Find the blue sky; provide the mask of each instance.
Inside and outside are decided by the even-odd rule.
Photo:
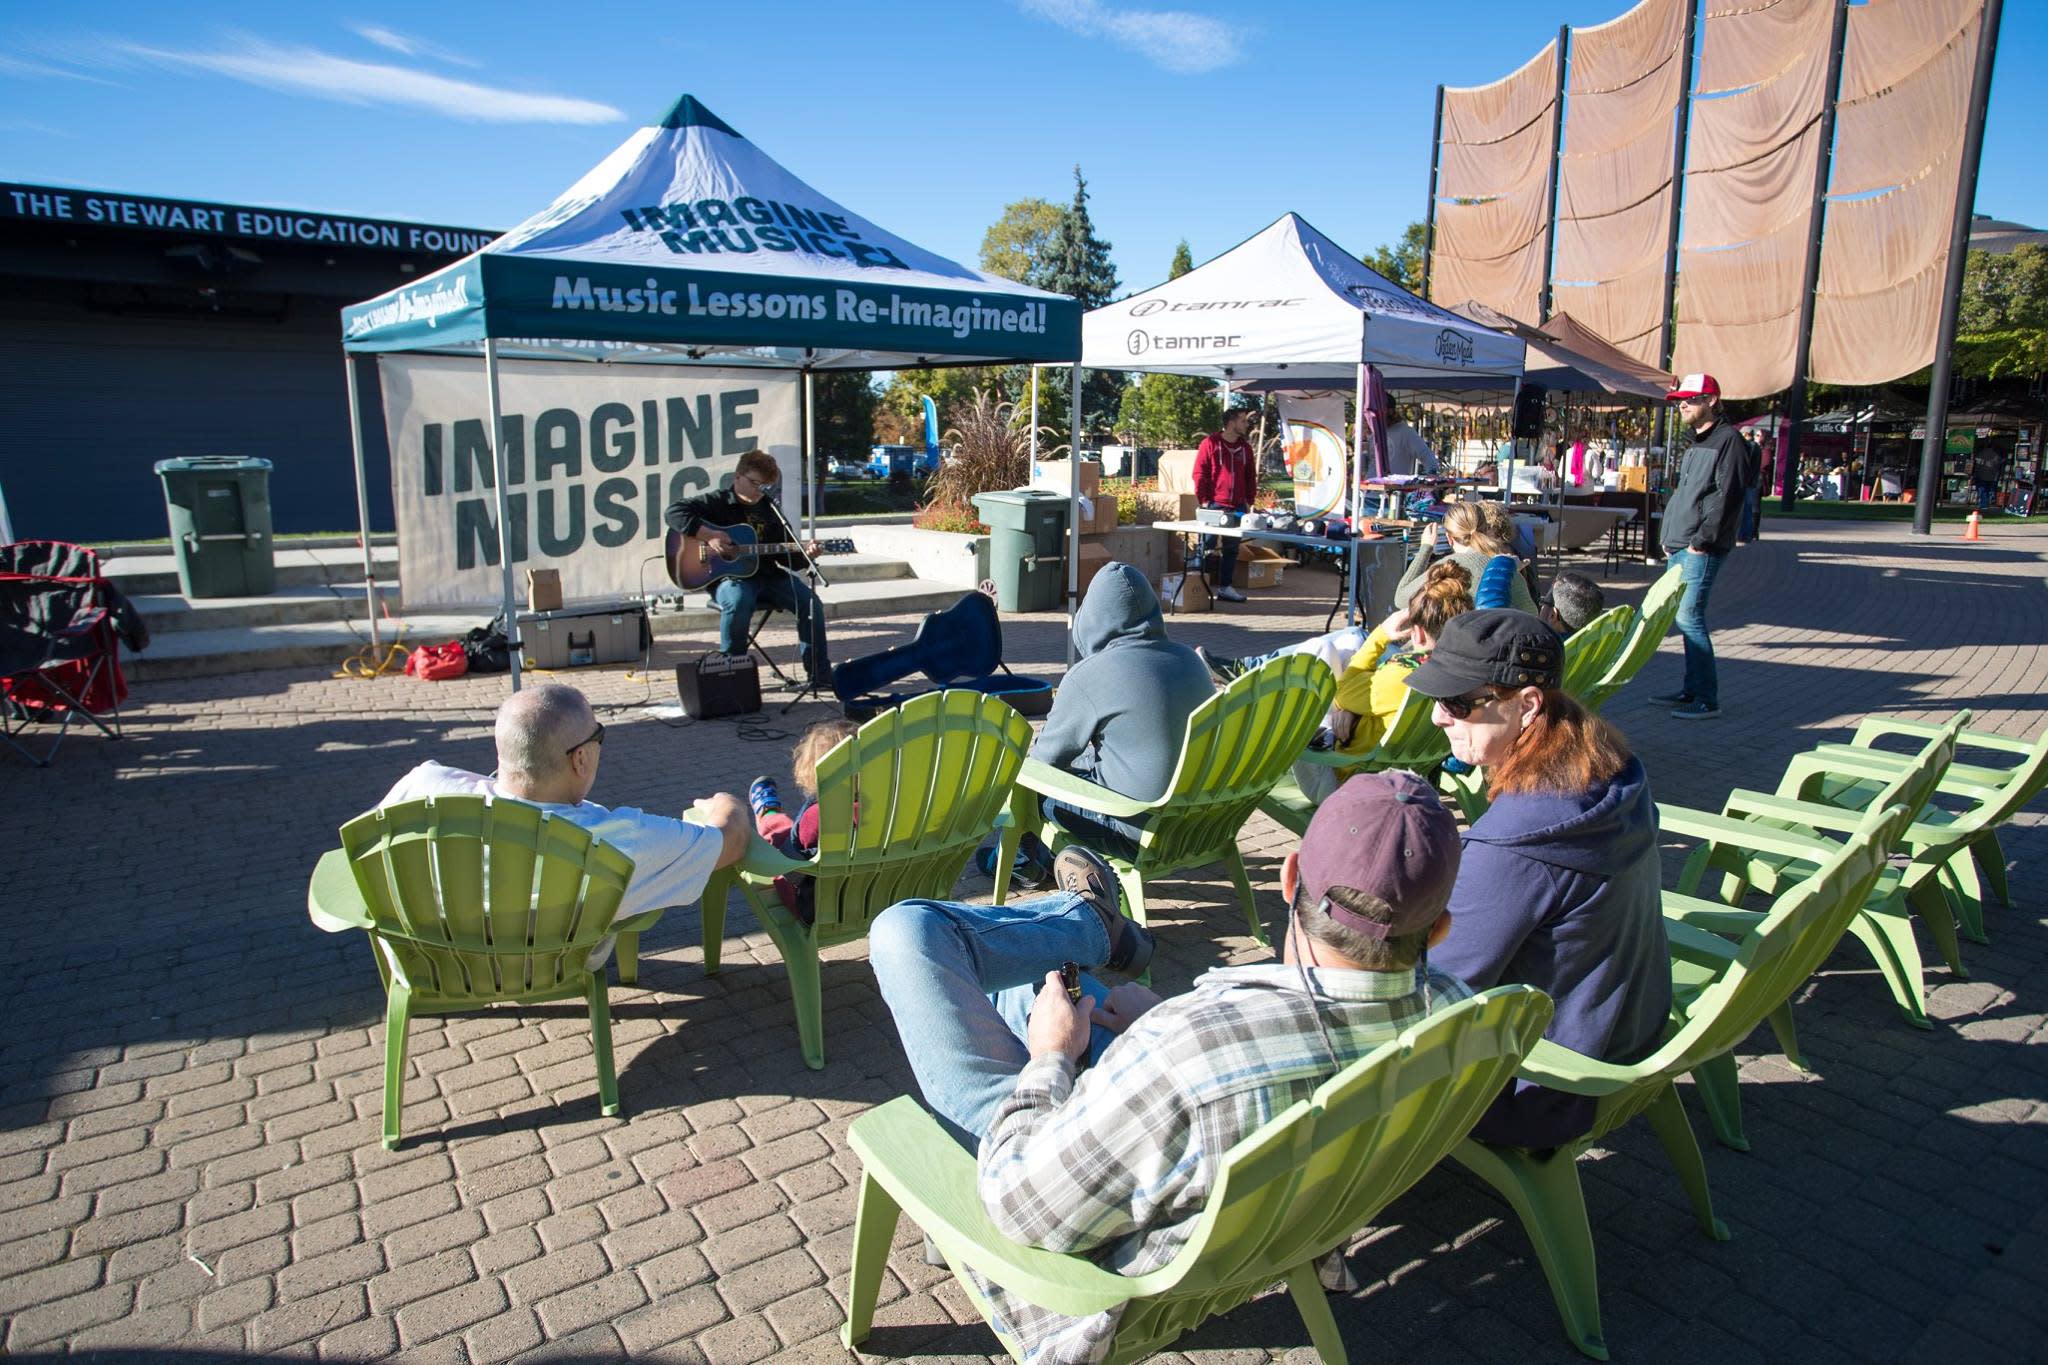
[[[1162,279],[1175,242],[1185,236],[1199,262],[1293,209],[1355,251],[1391,240],[1424,209],[1434,84],[1484,84],[1522,63],[1564,24],[1612,19],[1630,0],[1444,0],[1431,4],[1292,0],[1155,9],[1119,0],[955,0],[951,3],[523,4],[285,6],[202,2],[176,5],[107,3],[65,11],[15,4],[0,11],[0,179],[502,228],[537,210],[678,94],[688,91],[814,186],[918,243],[971,264],[986,227],[1017,197],[1067,198],[1076,161],[1089,177],[1094,217],[1128,289]],[[2048,227],[2048,189],[2035,147],[2048,101],[2033,74],[2048,64],[2048,5],[2007,3],[1977,209]]]

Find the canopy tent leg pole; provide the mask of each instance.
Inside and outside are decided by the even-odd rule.
[[[345,368],[359,523],[359,530],[363,559],[366,602],[372,655],[381,655],[378,593],[372,555],[371,533],[368,524],[366,469],[358,380],[357,355],[345,352]]]
[[[801,484],[805,504],[802,520],[807,538],[815,538],[818,508],[818,482],[816,474],[815,435],[814,372],[806,368],[803,372],[803,450],[804,472]]]
[[[1358,613],[1357,546],[1362,527],[1359,514],[1359,484],[1363,474],[1363,442],[1365,430],[1365,400],[1367,368],[1363,360],[1357,365],[1353,425],[1353,440],[1346,480],[1348,533],[1350,542],[1347,572],[1346,597],[1346,628],[1356,623]]]
[[[1079,605],[1079,555],[1080,545],[1079,522],[1080,473],[1082,418],[1081,366],[1077,364],[1070,369],[1071,433],[1068,455],[1070,483],[1069,488],[1067,630],[1067,663],[1070,668],[1078,660],[1073,622]]]
[[[1500,484],[1500,499],[1504,507],[1511,510],[1513,477],[1518,453],[1517,418],[1523,382],[1522,377],[1517,375],[1508,413],[1507,460],[1504,474],[1497,465],[1496,477]]]
[[[503,433],[503,420],[499,376],[497,340],[488,336],[485,340],[485,361],[488,391],[488,409],[496,498],[499,560],[501,571],[501,608],[506,628],[511,685],[515,694],[519,691],[523,645],[515,609],[509,516],[508,466]]]
[[[1030,367],[1030,412],[1028,437],[1029,441],[1029,459],[1033,468],[1027,472],[1027,485],[1034,474],[1038,456],[1039,398],[1039,365],[1033,363]]]

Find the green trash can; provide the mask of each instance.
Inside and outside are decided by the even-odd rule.
[[[1046,611],[1059,609],[1064,599],[1064,555],[1069,503],[1067,496],[1050,490],[1028,489],[977,494],[972,500],[983,521],[990,527],[989,570],[996,586],[998,606],[1005,611]]]
[[[276,587],[268,480],[273,463],[263,458],[200,456],[161,460],[153,468],[163,481],[171,538],[176,551],[181,591],[189,599],[267,595]]]

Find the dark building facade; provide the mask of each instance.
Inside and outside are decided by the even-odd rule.
[[[357,517],[339,310],[430,272],[486,244],[488,231],[43,186],[0,184],[0,487],[17,537],[95,542],[164,537],[168,532],[155,461],[173,456],[236,455],[269,458],[276,532],[353,531]],[[392,528],[387,444],[373,366],[363,365],[365,444],[372,529]]]

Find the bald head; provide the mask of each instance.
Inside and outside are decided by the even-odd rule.
[[[513,788],[549,787],[560,783],[570,767],[569,749],[590,738],[596,722],[586,697],[572,686],[549,683],[518,692],[501,706],[496,715],[495,736],[500,781]]]

